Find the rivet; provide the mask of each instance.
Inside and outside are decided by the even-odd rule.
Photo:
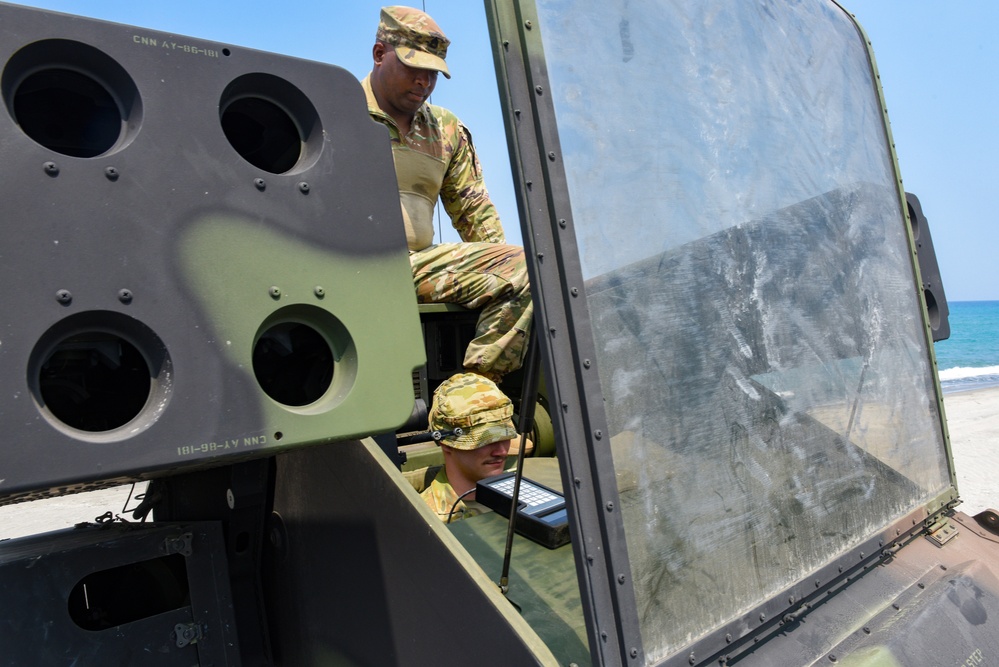
[[[310,187],[308,183],[303,181],[298,184],[298,190],[303,194],[308,194],[310,190]]]
[[[583,364],[584,367],[586,368],[590,368],[591,364],[591,361],[588,359],[584,359]]]
[[[594,434],[595,439],[599,440],[602,439],[602,431],[600,430],[596,430],[595,429]]]
[[[765,613],[761,613],[759,617],[759,619],[761,623],[766,621],[766,615]]]
[[[559,219],[558,222],[559,227],[564,229],[565,228],[566,228],[567,223],[565,219]]]
[[[543,87],[539,85],[535,88],[536,93],[540,95],[541,94],[543,93]]]
[[[532,23],[530,20],[526,20],[524,24],[526,29],[530,30],[533,26],[532,27]]]
[[[821,583],[819,579],[816,579],[814,583],[816,588],[820,587]]]
[[[43,168],[46,174],[50,176],[57,176],[59,173],[59,168],[55,162],[48,161],[43,164]]]
[[[325,289],[321,286],[314,286],[314,293],[316,297],[322,299],[325,295]]]
[[[918,588],[923,589],[925,589],[925,584],[922,582],[918,582],[920,583],[917,583]]]
[[[539,253],[538,252],[537,257],[539,261],[543,260],[544,256],[544,254],[543,253]]]
[[[863,632],[866,634],[870,634],[871,632],[871,631],[870,627],[866,626],[863,628]]]
[[[617,578],[618,583],[620,584],[624,584],[626,580],[626,578],[624,574],[619,574]]]
[[[555,152],[552,151],[548,153],[548,157],[550,161],[555,161],[556,157],[556,156]]]
[[[578,296],[578,288],[573,287],[570,290],[571,295],[574,297]]]
[[[607,502],[605,506],[608,512],[613,511],[614,507],[614,503],[612,502]]]
[[[581,481],[580,478],[576,477],[574,479],[574,484],[578,489],[581,485]]]
[[[550,335],[553,336],[556,334],[556,330],[554,327],[550,327],[549,330]]]
[[[68,290],[62,289],[56,292],[55,298],[60,304],[67,305],[72,302],[72,294]]]
[[[691,653],[688,659],[689,664],[694,665],[696,662],[696,658],[694,653]]]
[[[727,643],[731,643],[732,639],[732,635],[729,633],[728,632],[725,636],[725,640]]]
[[[281,296],[281,291],[279,287],[275,286],[271,286],[269,289],[269,293],[271,297],[276,299]]]
[[[601,639],[605,641],[607,640],[608,636],[606,632],[602,631],[601,634]]]
[[[832,662],[837,662],[837,659],[835,655],[834,654],[830,654],[829,656],[829,660]]]
[[[586,558],[588,562],[592,564],[594,560],[594,558],[591,554],[587,554]]]
[[[568,411],[568,403],[564,402],[561,405],[563,411]]]
[[[119,290],[118,294],[118,298],[121,303],[126,304],[131,303],[133,296],[132,292],[128,288],[124,288]]]
[[[892,606],[895,610],[900,610],[900,605],[896,602],[897,603],[893,603]]]
[[[119,177],[119,173],[117,169],[112,166],[107,166],[104,171],[106,178],[111,181],[116,181]]]
[[[630,651],[630,655],[633,659],[638,657],[638,652],[636,648],[632,648]]]
[[[253,182],[255,187],[259,190],[262,191],[266,189],[266,181],[262,178],[255,178]]]

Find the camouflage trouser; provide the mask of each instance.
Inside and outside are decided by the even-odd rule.
[[[476,337],[469,343],[464,360],[464,368],[497,378],[520,367],[523,361],[533,310],[523,249],[513,245],[478,242],[438,244],[410,254],[418,301],[422,303],[441,302],[456,303],[472,309],[481,309],[476,329]]]

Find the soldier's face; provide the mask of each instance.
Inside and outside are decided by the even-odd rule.
[[[387,104],[394,109],[384,109],[391,114],[393,110],[407,115],[411,117],[429,97],[436,85],[438,74],[436,70],[419,69],[410,67],[399,60],[393,48],[377,42],[373,51],[374,61],[374,73],[372,82],[376,87],[375,93],[379,93],[379,103]]]
[[[460,450],[449,448],[452,455],[452,460],[467,480],[474,482],[501,473],[504,468],[511,441],[507,439],[472,450]]]

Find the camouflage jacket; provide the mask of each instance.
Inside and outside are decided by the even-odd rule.
[[[443,178],[440,184],[440,200],[463,241],[505,243],[505,236],[499,216],[488,194],[469,131],[452,112],[442,107],[426,103],[417,111],[409,133],[403,138],[394,120],[379,107],[371,88],[370,75],[361,82],[365,93],[369,112],[373,119],[388,126],[394,154],[399,150],[407,149],[444,161]]]
[[[427,475],[427,471],[432,472],[436,469],[436,474],[430,482],[419,494],[442,521],[447,522],[451,514],[451,522],[483,513],[491,510],[474,501],[458,501],[458,496],[449,482],[444,466],[435,466],[428,469],[421,469],[416,477]]]

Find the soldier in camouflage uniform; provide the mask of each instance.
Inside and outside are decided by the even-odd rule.
[[[420,302],[450,302],[481,310],[475,337],[467,348],[464,367],[497,381],[504,375],[521,367],[532,315],[532,306],[523,248],[506,244],[499,216],[489,197],[469,131],[451,111],[425,102],[436,85],[438,71],[451,78],[444,59],[450,42],[429,15],[408,7],[383,7],[373,52],[373,71],[362,81],[371,117],[387,126],[390,135],[417,297]],[[434,244],[433,210],[439,197],[463,243]]]
[[[432,431],[452,432],[457,428],[461,428],[461,435],[452,434],[441,441],[445,464],[412,472],[406,474],[428,505],[444,521],[459,519],[481,513],[485,509],[475,501],[474,489],[477,481],[503,472],[512,437],[516,437],[516,431],[512,421],[513,409],[510,399],[491,381],[475,373],[464,373],[453,376],[440,385],[435,392],[430,414],[430,427]]]

